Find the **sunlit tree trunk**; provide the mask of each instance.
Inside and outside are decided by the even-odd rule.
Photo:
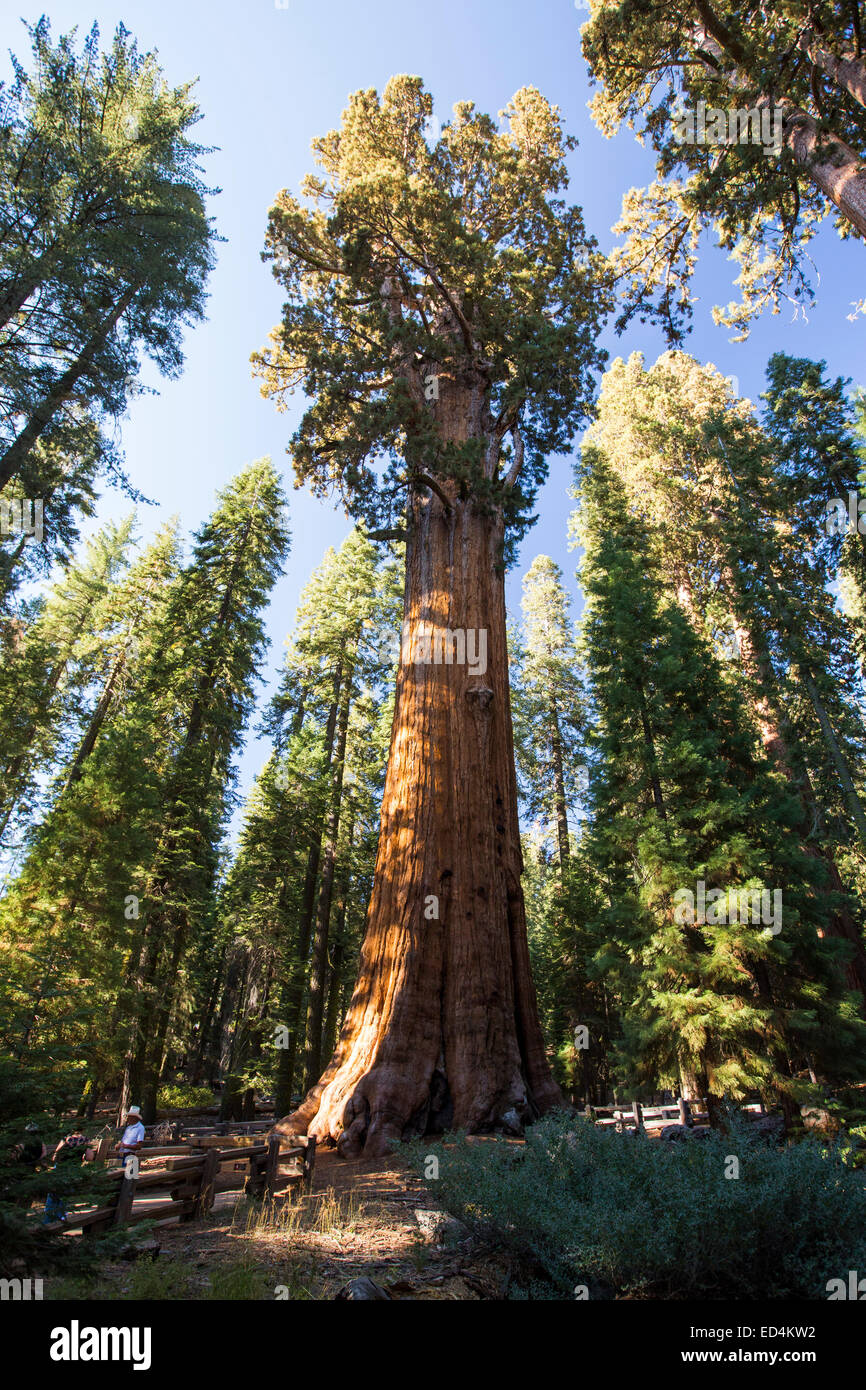
[[[497,1127],[509,1110],[526,1120],[563,1101],[549,1071],[538,1019],[527,946],[507,662],[501,517],[485,513],[473,502],[445,498],[414,493],[407,553],[403,655],[397,680],[395,713],[382,811],[378,856],[357,984],[333,1060],[298,1110],[277,1127],[285,1132],[307,1131],[321,1141],[336,1141],[344,1156],[379,1154],[401,1136],[456,1127],[479,1132]],[[424,634],[463,630],[479,654],[486,634],[486,663],[421,661]]]

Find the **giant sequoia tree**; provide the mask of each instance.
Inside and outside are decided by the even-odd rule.
[[[833,213],[841,236],[866,236],[866,67],[863,60],[860,4],[783,1],[769,5],[747,0],[723,5],[699,0],[591,0],[591,19],[582,29],[583,53],[600,88],[593,102],[593,116],[604,133],[611,136],[625,121],[657,151],[657,181],[626,193],[619,230],[625,237],[615,256],[627,303],[621,323],[635,313],[658,321],[672,342],[680,341],[692,312],[690,282],[702,232],[711,228],[741,268],[737,281],[742,300],[714,310],[716,320],[745,331],[754,315],[786,298],[807,302],[813,297],[807,248],[819,222]],[[700,101],[706,104],[706,122],[696,121]]]
[[[579,211],[555,197],[566,184],[565,156],[571,145],[555,111],[535,89],[522,89],[509,104],[503,129],[464,101],[434,144],[425,143],[424,128],[433,106],[419,78],[390,80],[381,100],[373,90],[353,94],[340,129],[314,143],[321,173],[303,184],[304,203],[283,191],[271,212],[266,254],[288,295],[282,321],[256,362],[267,394],[279,400],[300,385],[311,402],[290,445],[297,477],[323,495],[336,489],[350,512],[375,532],[406,535],[403,644],[375,877],[356,990],[331,1063],[285,1126],[336,1141],[345,1155],[380,1152],[405,1133],[453,1126],[493,1129],[510,1110],[527,1119],[559,1100],[544,1053],[527,953],[507,664],[503,576],[509,545],[524,527],[549,454],[566,448],[587,409],[600,313],[607,307],[599,262]],[[461,638],[479,653],[486,639],[486,660],[460,661]]]

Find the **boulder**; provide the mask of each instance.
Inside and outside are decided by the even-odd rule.
[[[749,1122],[749,1133],[770,1144],[780,1144],[784,1143],[785,1127],[783,1116],[778,1115],[760,1115]]]
[[[447,1213],[434,1210],[416,1209],[414,1215],[420,1231],[428,1242],[443,1245],[455,1245],[469,1234],[467,1227],[460,1221]]]
[[[516,1110],[513,1107],[502,1115],[500,1122],[503,1132],[514,1137],[523,1137],[524,1131],[523,1124]]]
[[[827,1108],[816,1105],[805,1105],[800,1107],[800,1111],[803,1125],[806,1130],[821,1137],[832,1138],[838,1133],[840,1127],[838,1121]]]
[[[682,1124],[669,1124],[662,1127],[659,1135],[660,1139],[670,1142],[681,1142],[692,1138],[694,1132],[693,1128]]]

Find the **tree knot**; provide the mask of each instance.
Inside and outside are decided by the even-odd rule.
[[[478,709],[485,710],[488,708],[493,699],[493,691],[489,687],[481,686],[469,688],[466,692],[466,698],[475,704]]]

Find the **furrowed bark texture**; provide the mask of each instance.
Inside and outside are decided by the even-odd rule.
[[[475,503],[426,494],[413,496],[404,606],[404,654],[400,664],[374,885],[368,912],[358,982],[332,1062],[298,1110],[277,1125],[281,1132],[308,1132],[321,1142],[335,1141],[344,1157],[382,1154],[396,1138],[455,1127],[477,1132],[494,1129],[510,1109],[526,1120],[564,1101],[548,1070],[530,972],[521,876],[522,867],[508,686],[501,517],[482,514]],[[467,632],[467,647],[486,629],[487,664],[416,660],[424,633]]]

